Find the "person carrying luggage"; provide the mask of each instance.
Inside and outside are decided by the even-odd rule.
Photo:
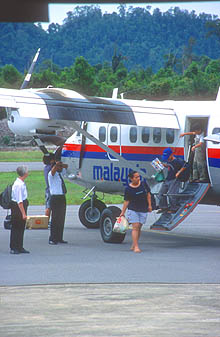
[[[177,177],[186,169],[184,166],[184,161],[175,157],[171,148],[166,148],[163,152],[162,159],[163,165],[168,168],[168,173],[166,177],[164,182],[163,182],[158,195],[159,203],[159,208],[157,212],[158,213],[168,212],[169,213],[176,213],[179,207],[178,203],[178,199],[176,194],[178,194],[181,182]],[[167,195],[169,200],[169,206],[168,208]]]

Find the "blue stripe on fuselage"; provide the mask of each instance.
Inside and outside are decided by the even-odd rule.
[[[220,159],[218,158],[209,158],[208,161],[209,167],[211,167],[220,168]]]
[[[160,157],[162,155],[158,154],[132,154],[124,153],[126,154],[122,154],[123,158],[129,161],[151,161],[155,159],[156,157]],[[104,160],[109,159],[106,152],[84,152],[83,157],[85,159],[102,159]],[[79,151],[75,151],[63,150],[62,153],[62,157],[71,158],[78,158],[80,157],[80,153]],[[177,156],[175,157],[182,158],[183,160],[183,156]]]

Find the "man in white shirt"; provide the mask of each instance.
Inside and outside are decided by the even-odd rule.
[[[19,166],[17,169],[17,173],[19,177],[16,179],[12,187],[12,192],[11,215],[11,219],[12,225],[10,237],[10,250],[11,248],[10,254],[30,253],[23,247],[23,240],[26,220],[27,218],[27,209],[28,205],[27,194],[27,190],[24,181],[28,175],[28,168],[25,166]]]
[[[48,181],[50,190],[51,200],[51,224],[50,231],[49,244],[54,245],[61,243],[66,243],[68,242],[63,240],[63,235],[65,219],[66,211],[66,196],[65,198],[66,190],[65,184],[62,175],[62,171],[68,167],[68,165],[58,161],[52,168],[48,175]]]

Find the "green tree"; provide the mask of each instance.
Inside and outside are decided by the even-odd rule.
[[[15,87],[21,82],[22,78],[21,74],[18,71],[13,65],[5,65],[2,69],[2,77],[4,81],[10,85],[14,85]]]
[[[74,76],[73,82],[72,82],[76,90],[92,95],[96,91],[95,74],[95,69],[86,61],[84,57],[80,57],[76,58],[73,68],[73,72]]]
[[[58,74],[53,72],[48,68],[49,69],[44,70],[41,72],[36,74],[36,73],[32,75],[31,84],[32,87],[38,88],[38,87],[42,88],[46,87],[50,85],[53,86],[57,86],[58,80],[59,82],[59,78]]]
[[[193,46],[195,45],[196,41],[193,37],[190,37],[187,44],[183,47],[182,64],[182,73],[184,73],[185,69],[187,69],[192,62],[194,58],[195,60],[195,55],[193,53]]]
[[[206,35],[208,37],[213,36],[213,35],[217,37],[220,43],[220,19],[216,19],[212,21],[211,20],[206,23],[206,28],[207,26],[208,31]]]

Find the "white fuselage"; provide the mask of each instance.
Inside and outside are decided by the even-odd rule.
[[[123,194],[124,188],[128,181],[128,174],[131,163],[144,172],[147,177],[149,183],[154,190],[158,190],[159,186],[152,177],[156,173],[151,164],[153,159],[161,157],[163,150],[167,147],[171,147],[174,151],[175,155],[187,159],[189,146],[190,137],[186,135],[183,139],[179,137],[181,133],[188,131],[195,121],[202,123],[206,135],[212,134],[220,131],[220,115],[218,112],[220,105],[218,102],[176,102],[170,101],[169,103],[176,113],[179,123],[180,129],[171,129],[167,123],[167,128],[121,125],[98,123],[87,123],[87,132],[88,132],[118,153],[127,160],[127,164],[121,163],[103,150],[91,140],[87,139],[82,147],[82,135],[76,133],[67,140],[63,148],[62,155],[63,160],[69,164],[69,174],[74,174],[74,181],[89,188],[95,185],[97,190],[102,192]],[[220,195],[220,145],[209,141],[206,144],[206,156],[208,172],[212,187],[211,191],[213,195]]]

